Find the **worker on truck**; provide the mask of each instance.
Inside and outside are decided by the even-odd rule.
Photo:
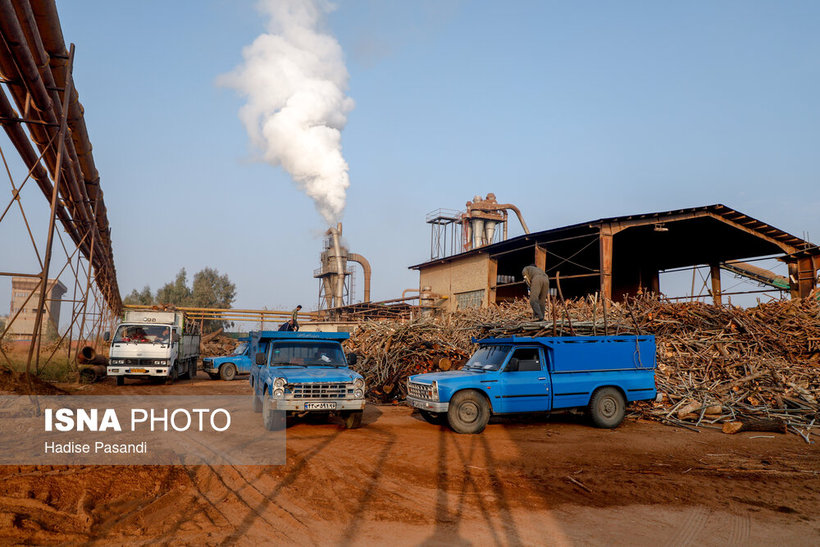
[[[290,330],[294,331],[298,331],[300,327],[298,321],[298,312],[302,309],[302,305],[297,305],[297,307],[292,311],[291,328]]]
[[[532,309],[536,318],[540,321],[544,321],[546,299],[549,292],[549,279],[546,273],[540,268],[534,265],[529,265],[523,269],[522,273],[530,292],[529,299]]]

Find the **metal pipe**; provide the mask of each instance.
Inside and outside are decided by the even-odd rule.
[[[529,234],[530,232],[527,226],[519,209],[515,205],[511,204],[488,204],[482,203],[480,206],[480,210],[504,210],[509,209],[513,211],[516,215],[523,229],[525,234]]]
[[[351,261],[358,263],[362,266],[364,277],[364,302],[370,302],[371,267],[366,258],[359,254],[355,253],[349,253],[347,258]]]
[[[338,307],[343,305],[344,287],[344,277],[345,273],[343,267],[340,244],[341,230],[343,226],[339,222],[335,228],[331,227],[330,230],[332,236],[337,267],[337,276],[334,297],[334,307]]]

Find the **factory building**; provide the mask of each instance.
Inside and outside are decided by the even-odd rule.
[[[5,340],[24,341],[31,341],[34,328],[40,295],[39,287],[40,279],[35,277],[22,277],[14,276],[12,280],[12,294],[9,321],[13,320],[6,335]],[[41,332],[46,333],[49,323],[56,331],[59,326],[61,299],[67,291],[66,287],[58,280],[50,279],[48,281],[44,313]]]
[[[531,233],[515,209],[526,234],[506,240],[506,214],[490,218],[500,208],[491,194],[486,200],[480,198],[468,203],[465,213],[437,211],[428,215],[427,221],[431,226],[431,260],[409,267],[418,271],[420,292],[431,294],[438,307],[450,311],[473,306],[485,306],[527,296],[527,289],[521,273],[525,265],[536,264],[548,273],[554,294],[558,283],[565,299],[599,294],[614,300],[647,292],[660,293],[660,274],[665,271],[703,265],[708,266],[711,274],[710,292],[716,303],[722,303],[721,269],[747,277],[776,289],[787,290],[793,298],[806,297],[816,290],[820,251],[817,246],[721,204],[662,212],[607,218]],[[745,262],[762,257],[776,257],[788,265],[788,278],[778,277]]]

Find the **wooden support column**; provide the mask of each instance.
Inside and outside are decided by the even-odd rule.
[[[534,257],[534,264],[539,268],[546,271],[546,248],[536,245],[534,249],[535,250]]]
[[[600,292],[603,299],[612,300],[612,274],[613,252],[613,231],[610,224],[602,224],[599,233],[599,250],[600,272]]]
[[[652,274],[650,280],[650,291],[656,295],[660,295],[660,285],[659,272],[657,269],[653,269]]]
[[[486,306],[494,305],[496,302],[496,291],[498,275],[498,263],[496,259],[488,258],[488,289],[486,297],[487,301]]]
[[[721,290],[720,267],[719,263],[710,263],[710,273],[713,301],[716,307],[722,304]]]
[[[819,266],[815,257],[808,256],[797,258],[796,261],[788,264],[791,298],[807,298],[815,287],[816,285],[818,265]]]

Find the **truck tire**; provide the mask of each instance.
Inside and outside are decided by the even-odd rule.
[[[271,431],[281,431],[285,429],[286,425],[286,412],[275,410],[271,408],[270,401],[266,394],[263,394],[262,411],[263,424],[266,430]]]
[[[253,401],[252,404],[252,408],[254,412],[259,413],[263,411],[262,405],[263,407],[262,401],[259,394],[254,390],[252,397]]]
[[[166,384],[173,384],[178,378],[177,364],[175,362],[169,370],[169,374],[165,381]]]
[[[361,425],[363,413],[363,410],[354,410],[350,411],[347,411],[342,417],[344,425],[346,429],[352,429],[359,428]]]
[[[429,423],[435,425],[444,425],[447,417],[446,414],[434,412],[423,410],[418,410],[423,419]]]
[[[116,385],[119,386],[123,386],[124,384],[124,380],[125,380],[124,376],[117,376],[116,379]]]
[[[448,422],[451,428],[458,433],[469,434],[476,434],[483,431],[489,420],[491,412],[487,401],[484,396],[472,390],[458,392],[451,398],[447,415]]]
[[[183,372],[178,377],[182,379],[186,379],[190,378],[190,366],[187,360],[183,363],[184,367],[184,368]]]
[[[188,378],[192,380],[196,378],[197,370],[197,363],[196,358],[192,358],[189,362],[188,373]]]
[[[611,429],[620,425],[624,418],[625,414],[625,401],[623,396],[619,390],[611,387],[597,389],[591,399],[589,405],[589,414],[593,423],[597,427]]]
[[[236,368],[234,364],[230,363],[226,363],[221,366],[219,370],[219,374],[222,380],[229,381],[233,380],[236,375]]]

